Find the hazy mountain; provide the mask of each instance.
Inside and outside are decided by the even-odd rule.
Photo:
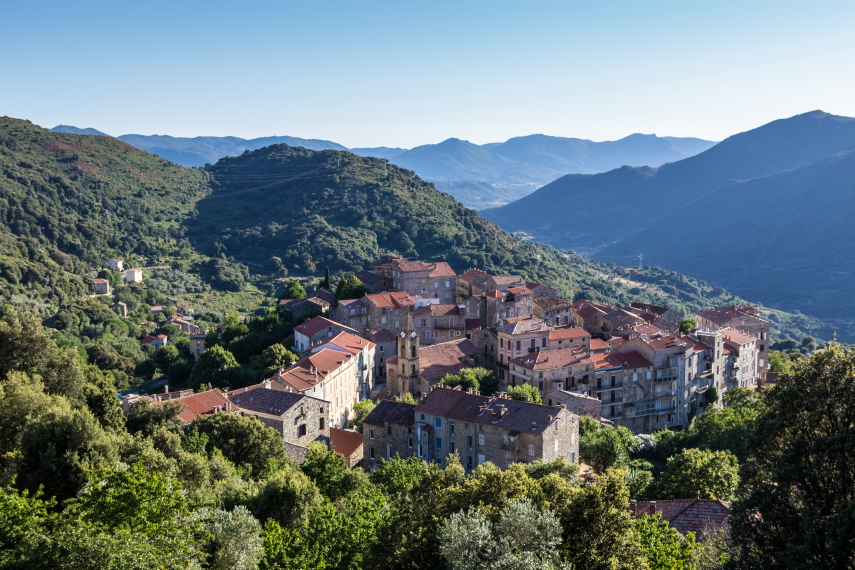
[[[829,318],[855,315],[855,242],[851,239],[855,214],[855,151],[829,156],[796,169],[747,181],[731,182],[670,214],[654,227],[646,229],[597,252],[597,259],[632,264],[640,251],[648,262],[693,275],[749,298],[759,298],[771,306],[797,308],[803,312]]]
[[[362,156],[391,159],[406,151],[407,149],[396,147],[373,147],[371,148],[352,148],[348,150],[353,153]]]
[[[55,132],[75,134],[86,135],[90,135],[111,136],[92,128],[80,128],[72,126],[66,125],[59,125],[50,130]]]
[[[675,211],[734,179],[749,179],[799,167],[833,153],[855,149],[855,120],[816,111],[785,119],[778,120],[753,130],[735,135],[697,155],[656,168],[625,167],[596,175],[568,175],[507,206],[482,212],[484,216],[497,222],[510,231],[525,231],[540,241],[565,248],[583,251],[617,240],[648,227],[667,232],[685,229],[686,225],[670,226],[663,222]],[[727,212],[725,210],[710,211],[711,227]]]

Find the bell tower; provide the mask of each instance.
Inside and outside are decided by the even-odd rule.
[[[399,396],[406,392],[411,392],[414,396],[418,386],[419,370],[419,338],[412,321],[411,315],[408,313],[398,340],[397,363],[393,365],[395,369],[394,378],[390,383],[389,389],[392,396]]]

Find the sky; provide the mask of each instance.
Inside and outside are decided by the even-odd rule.
[[[407,148],[455,137],[481,144],[534,133],[611,141],[638,132],[719,140],[770,121],[818,109],[855,117],[855,2],[675,1],[443,1],[217,1],[21,1],[4,3],[0,53],[0,114],[28,120],[48,128],[61,124],[95,128],[110,134],[165,134],[175,136],[291,136],[331,140],[349,147],[398,146]]]

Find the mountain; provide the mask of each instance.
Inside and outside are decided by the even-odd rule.
[[[561,173],[548,167],[511,159],[466,141],[455,138],[451,138],[437,144],[423,145],[401,153],[394,158],[395,164],[413,170],[426,179],[434,181],[448,180],[482,182],[492,183],[499,181],[505,184],[547,183]]]
[[[596,252],[597,259],[630,264],[640,251],[650,262],[698,277],[747,297],[763,299],[768,306],[793,308],[824,318],[851,318],[855,313],[855,245],[851,240],[855,207],[855,150],[827,157],[793,170],[751,180],[728,183],[668,216],[655,228],[649,228]],[[661,231],[663,227],[682,228],[676,231]]]
[[[610,170],[624,165],[645,166],[658,166],[697,154],[713,146],[714,142],[693,138],[659,137],[655,135],[634,134],[617,141],[594,142],[589,140],[548,136],[539,134],[509,139],[504,143],[488,145],[490,151],[515,160],[540,165],[564,173],[595,173]]]
[[[753,130],[735,135],[697,155],[656,168],[625,167],[596,175],[567,175],[508,205],[483,212],[484,216],[499,223],[509,231],[524,232],[543,242],[567,249],[589,251],[605,243],[618,240],[646,228],[656,228],[662,231],[682,229],[683,225],[669,226],[664,222],[681,207],[692,202],[733,179],[749,179],[799,167],[831,154],[855,148],[855,119],[815,111],[786,119],[778,120]],[[709,215],[716,219],[727,212],[718,211]]]
[[[104,133],[93,128],[80,128],[72,126],[64,125],[59,125],[50,130],[56,132],[74,134],[84,135],[88,135],[111,136]]]
[[[556,286],[564,296],[622,304],[639,301],[662,304],[687,312],[701,307],[742,301],[725,290],[661,268],[629,269],[603,264],[512,236],[409,171],[373,158],[335,150],[316,151],[279,144],[223,159],[204,169],[185,168],[139,150],[117,139],[50,132],[21,120],[1,118],[0,131],[0,298],[36,307],[46,318],[61,305],[91,291],[90,266],[102,267],[109,258],[163,257],[187,277],[206,280],[218,288],[209,257],[230,270],[223,256],[263,265],[277,257],[288,271],[312,273],[328,265],[334,272],[362,269],[379,256],[388,253],[447,261],[460,271],[475,266],[497,273],[515,273]],[[812,333],[822,337],[827,325],[812,319],[780,313],[782,334]],[[257,303],[267,303],[259,289],[276,288],[275,276],[258,272],[252,276]]]
[[[454,138],[435,144],[423,145],[410,150],[394,147],[349,148],[354,154],[387,159],[416,172],[425,179],[442,184],[461,202],[476,209],[500,206],[526,196],[539,187],[566,173],[597,173],[625,164],[655,166],[698,153],[716,143],[700,139],[633,135],[617,141],[596,142],[580,139],[532,135],[480,146]],[[274,144],[286,144],[316,150],[348,150],[344,146],[330,141],[292,137],[264,137],[248,140],[237,137],[204,137],[186,138],[161,135],[144,135],[130,134],[117,137],[136,147],[181,165],[196,167],[215,162],[222,157],[233,156]],[[54,131],[80,134],[104,134],[98,131],[60,125]]]

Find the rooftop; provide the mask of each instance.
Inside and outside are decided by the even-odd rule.
[[[417,405],[389,400],[382,400],[363,421],[363,424],[382,426],[388,423],[407,426],[412,426],[414,422],[414,415],[413,411]]]
[[[530,370],[543,370],[559,368],[580,364],[592,363],[592,361],[588,352],[583,348],[576,346],[551,350],[541,350],[533,353],[520,356],[510,360],[509,362]]]
[[[430,383],[438,382],[447,374],[456,374],[464,368],[472,367],[476,359],[483,354],[482,349],[469,339],[461,339],[429,346],[421,347],[418,354],[420,374]]]
[[[353,333],[357,332],[349,327],[320,316],[317,316],[309,320],[294,328],[294,331],[310,337],[326,329],[327,329],[331,332],[335,330],[344,329]]]
[[[540,319],[534,316],[530,317],[507,319],[502,322],[497,328],[497,332],[511,335],[515,335],[536,332],[547,332],[551,330],[550,326]]]
[[[341,429],[334,427],[330,427],[330,449],[345,457],[349,457],[355,453],[363,444],[364,439],[363,434],[355,431]]]
[[[304,399],[305,395],[266,388],[262,386],[234,390],[228,394],[228,399],[244,409],[275,416],[281,416],[295,405]]]
[[[166,403],[179,403],[184,407],[177,416],[186,424],[191,424],[198,416],[210,415],[222,411],[238,412],[240,408],[230,402],[223,393],[216,389],[212,389],[203,392],[169,400],[165,400],[158,402],[152,402],[151,405],[163,405]]]

